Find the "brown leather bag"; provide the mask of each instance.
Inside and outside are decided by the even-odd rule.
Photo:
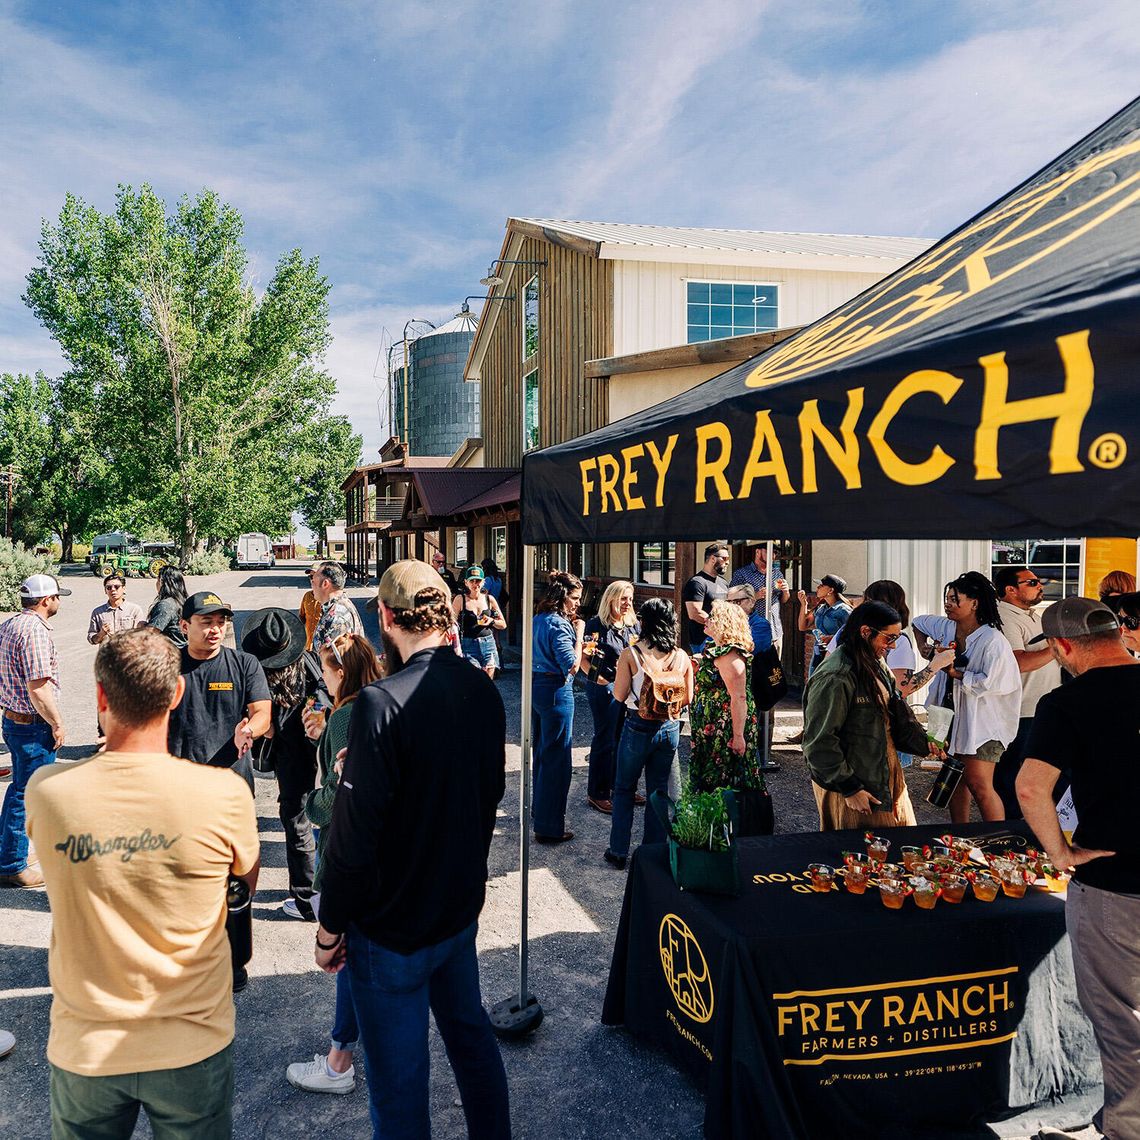
[[[641,665],[644,675],[638,700],[638,715],[647,720],[664,722],[679,719],[687,703],[688,668],[681,668],[677,660],[680,649],[675,649],[666,667],[660,672],[656,672],[651,668],[647,657],[634,646],[633,651]]]

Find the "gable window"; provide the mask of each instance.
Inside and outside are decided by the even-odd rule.
[[[687,344],[771,330],[778,328],[779,286],[770,284],[687,281]]]

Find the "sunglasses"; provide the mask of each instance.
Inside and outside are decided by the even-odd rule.
[[[1019,586],[1026,586],[1035,587],[1041,584],[1041,580],[1035,577],[1027,579],[1019,580],[1017,584]]]
[[[878,635],[884,637],[888,645],[893,645],[897,642],[901,635],[901,633],[895,633],[887,634],[880,630],[876,631]]]
[[[1134,632],[1140,629],[1140,617],[1136,617],[1120,614],[1118,619],[1122,627]]]

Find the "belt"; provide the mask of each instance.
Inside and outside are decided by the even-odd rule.
[[[42,717],[35,713],[23,713],[5,709],[3,712],[3,717],[15,723],[23,725],[32,725],[38,723],[47,723]]]

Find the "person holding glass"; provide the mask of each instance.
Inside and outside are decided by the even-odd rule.
[[[459,626],[462,655],[470,662],[483,670],[493,679],[500,664],[493,631],[506,629],[506,622],[495,598],[484,590],[485,575],[480,565],[472,564],[462,572],[462,592],[455,595],[452,601],[453,612]]]
[[[600,813],[611,814],[617,744],[622,730],[624,706],[613,694],[619,656],[637,639],[640,627],[633,605],[634,589],[631,582],[618,580],[607,585],[600,598],[597,614],[585,624],[583,655],[579,666],[593,720],[594,730],[590,748],[587,787],[587,805]],[[637,796],[634,800],[644,803],[644,797]]]
[[[572,743],[574,708],[573,676],[582,658],[584,622],[577,618],[583,584],[574,574],[554,569],[549,574],[533,618],[532,712],[533,784],[534,790],[533,821],[535,840],[541,844],[556,844],[572,840],[575,834],[565,828],[565,812],[572,771]]]

